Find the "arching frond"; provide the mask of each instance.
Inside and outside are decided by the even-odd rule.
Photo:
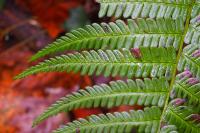
[[[169,122],[167,123],[169,124],[176,125],[177,129],[178,132],[183,133],[181,132],[190,133],[199,133],[200,126],[199,122],[198,117],[194,117],[199,114],[194,114],[197,112],[194,112],[192,108],[185,106],[180,106],[176,107],[178,106],[169,105],[169,106],[164,116],[165,121]]]
[[[72,94],[62,98],[54,104],[49,108],[41,115],[34,121],[34,125],[36,125],[42,121],[49,117],[65,111],[70,111],[79,108],[105,107],[111,108],[112,107],[122,105],[133,105],[137,104],[138,105],[149,106],[153,105],[161,107],[164,105],[169,87],[168,81],[164,79],[155,79],[151,80],[146,78],[143,82],[140,78],[135,81],[131,80],[130,79],[125,82],[120,80],[115,82],[110,82],[110,84],[109,85],[103,84],[98,86],[96,85],[93,87],[87,87],[86,90],[80,90],[77,92],[72,93]]]
[[[91,116],[86,119],[80,119],[68,124],[68,125],[53,132],[56,133],[70,133],[79,132],[84,133],[92,131],[94,133],[103,133],[101,132],[110,133],[127,133],[136,131],[139,133],[147,132],[153,133],[157,132],[158,127],[161,114],[160,109],[156,107],[151,107],[153,108],[145,108],[143,112],[142,110],[136,111],[132,110],[129,112],[115,113],[113,114],[109,113],[105,115],[103,114],[97,115],[99,116],[93,115]]]
[[[129,77],[149,77],[147,76],[156,77],[165,77],[169,79],[172,75],[172,71],[174,68],[174,64],[176,61],[176,53],[173,47],[165,48],[148,48],[142,47],[144,48],[129,50],[125,49],[119,50],[113,50],[115,51],[107,50],[106,51],[98,50],[97,52],[93,50],[89,52],[85,51],[81,53],[77,53],[73,54],[65,55],[48,60],[30,68],[19,75],[15,78],[22,78],[32,74],[35,74],[41,72],[59,71],[76,72],[81,72],[82,75],[87,74],[91,75],[94,74],[98,75],[100,74],[104,74],[104,76],[115,76],[117,75]]]
[[[185,20],[187,15],[187,11],[192,1],[190,0],[144,0],[97,0],[98,3],[99,1],[101,8],[100,6],[99,17],[109,16],[108,17],[114,16],[118,18],[122,16],[125,18],[129,18],[130,17],[134,19],[137,18],[141,17],[144,18],[171,18],[176,19],[180,17]]]
[[[195,76],[199,78],[200,78],[200,44],[199,46],[197,45],[188,45],[188,46],[184,48],[181,59],[180,60],[178,66],[178,70],[181,72],[185,70],[183,69],[189,69],[193,74]]]
[[[152,19],[141,19],[133,20],[129,19],[127,26],[122,20],[118,20],[114,23],[112,22],[108,24],[104,23],[100,24],[100,25],[95,23],[91,25],[87,25],[86,27],[71,31],[71,32],[60,38],[40,51],[31,58],[32,61],[49,54],[53,54],[57,52],[61,52],[67,50],[71,50],[94,49],[113,49],[128,48],[126,49],[133,48],[138,48],[139,46],[164,47],[173,47],[178,50],[184,28],[184,22],[180,19],[175,20],[167,19],[166,20],[160,19],[156,20]]]
[[[188,70],[178,75],[177,76],[176,81],[173,88],[172,93],[172,98],[182,98],[187,99],[190,105],[196,105],[200,104],[200,80],[197,78],[192,76],[192,73]]]

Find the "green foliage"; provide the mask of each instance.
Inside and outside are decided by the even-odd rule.
[[[122,76],[133,77],[162,77],[164,76],[169,79],[172,75],[173,66],[176,60],[176,55],[175,51],[172,47],[166,48],[168,49],[162,48],[157,48],[154,47],[150,48],[142,48],[138,49],[140,53],[132,53],[131,50],[124,49],[120,50],[110,50],[102,51],[104,50],[93,51],[95,50],[89,51],[84,51],[81,53],[76,53],[72,54],[64,55],[48,60],[37,65],[25,71],[16,78],[22,78],[32,74],[35,74],[41,72],[58,71],[77,72],[81,72],[82,75],[87,74],[91,75],[95,73],[97,75],[104,74],[104,76],[114,76],[118,75]],[[138,58],[136,54],[141,54]]]
[[[173,125],[166,125],[168,126],[163,126],[161,130],[161,133],[179,133],[177,131],[177,127]]]
[[[114,16],[118,18],[119,17],[124,16],[122,17],[127,18],[131,17],[133,19],[141,17],[144,18],[171,18],[176,19],[180,17],[180,16],[184,18],[182,19],[186,19],[186,16],[188,8],[192,2],[191,0],[151,0],[153,1],[145,0],[97,0],[97,2],[101,3],[101,9],[100,7],[99,17],[102,17],[107,15],[109,17]]]
[[[77,130],[83,133],[90,132],[90,131],[95,132],[97,132],[102,133],[100,132],[114,133],[118,132],[120,133],[129,132],[133,131],[133,127],[137,132],[141,133],[146,132],[154,133],[157,132],[159,126],[159,122],[161,113],[160,109],[156,107],[151,107],[153,108],[145,108],[144,111],[140,110],[136,111],[132,110],[129,112],[125,112],[119,113],[117,112],[113,114],[109,113],[105,115],[103,114],[97,115],[99,116],[94,115],[90,116],[88,120],[84,119],[80,119],[68,124],[68,125],[54,132],[55,133],[72,133],[77,132]]]
[[[103,132],[112,133],[146,132],[157,133],[176,133],[180,132],[193,133],[198,133],[200,128],[200,32],[199,26],[200,24],[200,0],[97,0],[100,4],[100,9],[99,16],[131,18],[124,21],[118,20],[115,22],[88,25],[83,28],[71,31],[34,55],[30,60],[33,61],[44,56],[57,53],[68,50],[76,50],[80,52],[74,52],[48,59],[26,70],[15,78],[17,79],[42,72],[62,71],[79,73],[90,75],[119,76],[129,78],[125,81],[120,80],[116,81],[112,81],[108,84],[95,85],[73,93],[62,98],[52,105],[34,121],[33,126],[37,125],[48,118],[62,112],[67,112],[79,108],[89,108],[98,107],[109,108],[122,105],[141,105],[145,107],[144,110],[124,112],[120,112],[88,116],[88,118],[76,120],[53,132],[58,133],[66,133],[86,132],[99,133]]]
[[[141,46],[152,47],[168,47],[172,46],[177,50],[178,50],[184,28],[183,20],[179,19],[175,20],[169,19],[164,20],[162,19],[153,20],[155,19],[139,19],[135,20],[129,19],[127,20],[128,24],[127,25],[121,20],[117,20],[115,23],[111,22],[109,24],[103,23],[99,24],[95,23],[91,25],[88,25],[83,28],[81,28],[74,30],[62,37],[57,40],[40,51],[31,58],[31,62],[35,60],[46,55],[53,54],[57,52],[61,52],[67,50],[71,50],[94,49],[108,49],[133,48],[137,48]]]
[[[51,116],[55,115],[60,112],[68,111],[73,110],[79,108],[103,107],[111,108],[112,107],[122,105],[135,105],[135,104],[139,105],[150,106],[155,105],[161,107],[163,107],[166,99],[167,91],[169,85],[167,81],[163,79],[155,79],[151,80],[145,77],[144,81],[138,79],[135,81],[129,79],[126,84],[124,81],[119,81],[121,80],[114,82],[113,80],[109,85],[103,84],[98,86],[96,85],[93,87],[87,87],[86,90],[80,90],[77,92],[72,93],[71,95],[67,95],[66,97],[62,98],[52,106],[45,111],[42,115],[35,120],[34,125],[38,124],[39,123],[45,119]]]

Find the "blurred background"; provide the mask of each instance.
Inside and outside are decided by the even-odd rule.
[[[14,81],[13,77],[20,73],[26,68],[36,63],[28,63],[28,59],[35,53],[49,43],[53,41],[58,37],[63,35],[69,31],[94,22],[103,22],[114,21],[114,18],[108,19],[109,18],[98,19],[98,15],[99,5],[93,0],[48,0],[44,1],[40,0],[0,0],[0,133],[48,133],[61,125],[78,118],[84,118],[91,114],[95,114],[133,109],[133,108],[137,109],[141,107],[136,106],[132,107],[128,106],[122,106],[110,109],[97,108],[95,109],[81,109],[75,110],[69,113],[64,113],[49,119],[35,128],[31,128],[33,119],[43,111],[48,106],[63,96],[86,86],[103,83],[106,83],[112,80],[120,79],[117,76],[115,79],[105,78],[101,76],[97,77],[80,76],[80,74],[67,73],[48,73],[35,75],[21,80]]]

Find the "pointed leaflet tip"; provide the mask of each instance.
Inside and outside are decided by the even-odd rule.
[[[192,56],[197,58],[200,57],[200,49],[198,50],[196,50],[192,55]]]
[[[191,78],[188,80],[188,84],[193,85],[199,83],[199,79],[195,78]]]
[[[190,115],[185,119],[189,120],[197,122],[195,123],[200,123],[200,115],[198,114],[192,114]]]
[[[192,77],[192,72],[188,69],[187,69],[180,75],[180,79],[184,78],[188,78]]]
[[[178,99],[174,99],[171,103],[173,104],[171,105],[178,106],[183,105],[187,100],[186,99],[176,98]]]

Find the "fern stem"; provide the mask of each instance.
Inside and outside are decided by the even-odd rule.
[[[179,46],[180,46],[177,57],[177,59],[174,70],[172,78],[170,85],[169,91],[167,95],[167,99],[162,113],[160,121],[160,125],[159,128],[161,125],[161,123],[163,119],[164,115],[167,110],[168,104],[169,104],[170,92],[172,91],[174,83],[175,83],[177,70],[178,64],[181,57],[181,54],[183,50],[184,44],[184,40],[186,35],[189,28],[190,20],[193,6],[195,5],[196,0],[192,0],[191,6],[190,4],[188,10],[187,14],[187,18],[186,20],[184,33],[182,37],[182,39]],[[157,133],[161,132],[160,131],[160,129],[156,130],[158,131]]]

